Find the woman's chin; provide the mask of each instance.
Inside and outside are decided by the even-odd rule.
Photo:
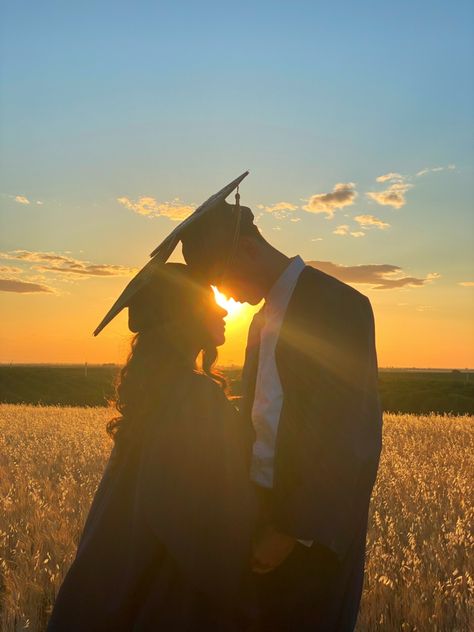
[[[225,334],[224,332],[220,334],[215,336],[214,337],[214,341],[213,341],[216,347],[222,346],[225,342],[226,338],[225,339]]]

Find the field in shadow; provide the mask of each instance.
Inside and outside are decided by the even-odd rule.
[[[114,396],[114,384],[120,368],[115,365],[87,366],[78,366],[0,366],[0,403],[74,406],[104,406]],[[421,371],[394,371],[382,370],[379,375],[379,388],[384,411],[420,414],[434,413],[474,414],[474,373],[454,371],[447,372]],[[230,394],[237,398],[241,396],[240,368],[222,369],[228,381]]]

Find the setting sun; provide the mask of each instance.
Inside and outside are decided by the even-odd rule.
[[[223,294],[214,286],[212,286],[217,304],[227,310],[229,318],[233,318],[239,314],[242,310],[243,304],[236,301],[232,298],[228,298]]]

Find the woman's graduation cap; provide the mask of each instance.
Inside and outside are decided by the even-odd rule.
[[[204,202],[186,219],[177,226],[150,255],[151,259],[136,275],[128,284],[93,333],[96,337],[108,323],[123,309],[129,306],[135,295],[151,281],[155,275],[156,267],[166,262],[176,247],[186,229],[204,217],[212,210],[223,203],[230,193],[236,189],[250,171],[246,171]],[[231,258],[239,237],[240,225],[240,213],[239,194],[237,189],[236,198],[236,205],[230,208],[235,213],[232,246],[229,252],[229,259]]]

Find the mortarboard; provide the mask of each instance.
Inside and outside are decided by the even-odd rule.
[[[110,321],[132,302],[134,296],[154,278],[157,267],[166,262],[173,252],[180,240],[185,230],[191,225],[198,221],[210,211],[223,203],[230,193],[236,189],[250,171],[246,171],[209,198],[202,204],[187,218],[176,227],[153,251],[150,255],[151,259],[135,276],[127,285],[119,297],[94,331],[92,335],[97,336]],[[232,246],[229,252],[229,260],[231,259],[238,241],[240,226],[240,208],[239,201],[240,197],[237,190],[236,196],[235,217]]]

